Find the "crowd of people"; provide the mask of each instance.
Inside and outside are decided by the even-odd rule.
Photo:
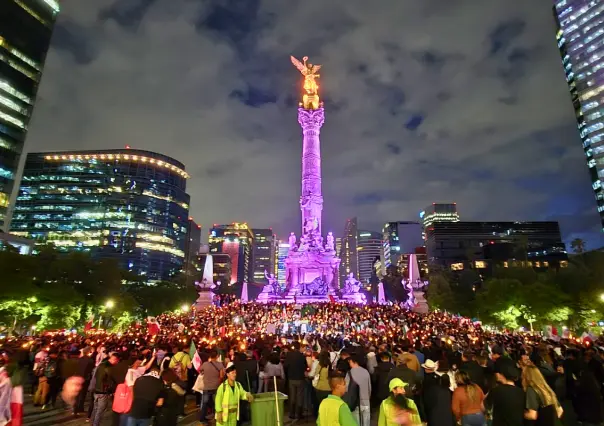
[[[604,362],[600,340],[561,339],[534,334],[486,330],[478,323],[440,311],[420,315],[396,305],[361,306],[332,303],[310,305],[241,303],[235,302],[196,311],[169,313],[148,320],[148,324],[134,324],[121,334],[95,330],[83,334],[67,331],[4,339],[0,361],[0,424],[21,425],[18,390],[33,394],[33,402],[41,410],[60,406],[98,426],[108,417],[113,426],[175,425],[184,413],[187,394],[195,396],[200,425],[233,426],[250,421],[250,404],[259,393],[279,391],[287,395],[287,415],[291,421],[315,419],[319,426],[369,426],[377,420],[377,425],[482,426],[561,425],[604,425]]]

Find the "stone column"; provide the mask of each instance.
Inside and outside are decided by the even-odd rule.
[[[321,228],[323,201],[321,183],[321,164],[320,141],[320,130],[324,122],[324,109],[320,108],[315,110],[307,110],[303,108],[298,108],[298,121],[302,128],[303,134],[302,169],[302,188],[300,201],[302,216],[302,227],[303,231],[308,220],[317,220],[317,225],[316,232],[321,233]]]

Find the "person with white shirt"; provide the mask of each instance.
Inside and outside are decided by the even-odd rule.
[[[126,375],[125,382],[126,386],[130,388],[134,386],[135,381],[140,377],[144,375],[149,366],[153,365],[155,358],[155,353],[150,360],[146,361],[145,362],[144,358],[139,358],[134,361],[129,368]]]

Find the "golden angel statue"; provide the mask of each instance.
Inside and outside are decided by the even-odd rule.
[[[304,92],[302,106],[306,109],[310,109],[317,110],[320,106],[320,101],[318,93],[318,85],[316,79],[321,76],[316,72],[321,68],[321,65],[313,65],[307,62],[308,58],[307,56],[303,57],[303,62],[298,61],[295,57],[291,56],[291,61],[305,78],[304,83]]]

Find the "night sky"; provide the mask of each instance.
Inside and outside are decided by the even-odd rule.
[[[117,148],[126,146],[165,153],[187,164],[192,216],[207,230],[212,224],[246,220],[253,227],[272,227],[283,239],[291,229],[299,233],[299,212],[301,133],[296,110],[302,79],[288,57],[309,55],[312,63],[322,64],[320,84],[327,114],[322,133],[324,212],[324,228],[342,234],[345,218],[358,215],[361,229],[381,230],[384,221],[419,220],[418,212],[433,202],[456,202],[463,220],[559,220],[565,239],[585,238],[590,249],[604,245],[588,173],[556,44],[550,1],[458,0],[304,0],[64,0],[55,33],[27,143],[28,151]]]

